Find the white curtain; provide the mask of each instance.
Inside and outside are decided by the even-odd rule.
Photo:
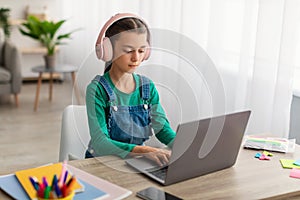
[[[153,49],[152,60],[145,62],[145,66],[155,64],[161,67],[151,68],[141,68],[141,72],[149,73],[151,78],[157,83],[161,96],[162,103],[166,110],[173,128],[179,122],[218,113],[217,108],[226,112],[234,112],[238,110],[251,109],[252,113],[247,130],[247,134],[258,134],[265,133],[280,137],[287,137],[289,130],[289,116],[292,93],[292,80],[296,57],[296,50],[299,43],[300,31],[300,0],[294,0],[141,0],[91,0],[87,1],[71,0],[62,0],[62,16],[69,21],[64,28],[71,29],[79,27],[83,29],[75,33],[71,42],[62,48],[61,54],[64,62],[80,66],[78,77],[79,85],[84,93],[85,87],[95,74],[101,74],[103,69],[103,63],[97,60],[94,53],[94,45],[101,27],[112,15],[122,12],[130,12],[142,16],[151,28],[155,29],[154,33],[161,31],[166,34],[165,42],[180,35],[180,37],[171,48],[174,52]],[[199,56],[180,43],[185,37],[204,49],[214,66],[209,63],[208,67],[214,67],[218,76],[209,78],[220,78],[223,86],[225,98],[219,98],[219,102],[215,99],[209,82],[205,76],[208,68],[199,69],[201,73],[196,76],[197,70],[191,66],[198,63],[190,63],[188,57],[180,57],[180,51],[191,52],[191,58]],[[187,95],[180,92],[189,89],[195,94]],[[187,84],[181,84],[179,80],[185,80]],[[173,72],[178,75],[172,76]]]

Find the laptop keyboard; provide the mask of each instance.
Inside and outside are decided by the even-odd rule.
[[[167,171],[168,170],[168,166],[164,166],[166,167],[160,168],[156,167],[145,170],[148,171],[148,172],[156,177],[157,177],[162,180],[165,180]]]

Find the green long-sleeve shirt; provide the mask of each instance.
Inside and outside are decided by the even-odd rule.
[[[91,138],[89,146],[93,148],[95,156],[110,155],[117,155],[123,158],[128,155],[137,144],[130,144],[117,141],[110,138],[107,127],[107,114],[109,105],[108,101],[108,97],[102,85],[97,81],[93,80],[87,87],[86,94],[86,103],[89,127]],[[175,132],[171,128],[164,111],[159,101],[159,94],[155,87],[154,83],[150,80],[150,95],[149,104],[152,106],[151,111],[151,119],[152,127],[157,138],[163,143],[170,146],[175,136]],[[110,78],[109,73],[105,73],[104,76],[113,89],[116,96],[115,105],[139,105],[143,103],[139,89],[140,83],[139,75],[133,74],[136,84],[136,89],[130,94],[123,93],[116,88]]]

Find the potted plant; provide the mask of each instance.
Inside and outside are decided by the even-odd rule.
[[[38,41],[47,49],[47,52],[45,56],[46,67],[51,68],[55,66],[55,54],[56,46],[64,44],[67,44],[62,42],[62,40],[71,38],[71,35],[74,31],[67,33],[58,35],[58,31],[62,25],[67,21],[65,20],[61,20],[57,22],[50,21],[46,20],[41,20],[36,17],[32,15],[28,16],[28,17],[26,22],[22,23],[22,25],[19,29],[22,34]]]

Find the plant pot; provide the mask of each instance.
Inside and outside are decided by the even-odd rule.
[[[56,64],[56,56],[54,55],[44,55],[45,63],[46,68],[49,69],[54,68]]]

